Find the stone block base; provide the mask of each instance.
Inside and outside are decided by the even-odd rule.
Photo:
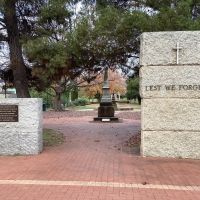
[[[197,132],[187,131],[142,131],[142,140],[141,149],[143,156],[162,157],[184,158],[187,158],[200,159],[200,132],[196,131]]]
[[[98,109],[98,117],[107,118],[108,117],[109,118],[114,117],[114,113],[115,111],[113,106],[112,105],[108,106],[103,106],[101,105]]]
[[[18,122],[0,122],[0,155],[32,155],[40,153],[42,150],[43,145],[42,132],[43,131],[42,124],[42,99],[25,98],[21,99],[22,98],[15,98],[11,99],[0,99],[0,105],[18,105]]]

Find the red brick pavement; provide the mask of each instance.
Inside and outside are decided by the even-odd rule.
[[[17,185],[9,186],[4,185],[0,187],[0,199],[5,200],[46,200],[46,199],[51,200],[153,200],[183,200],[199,200],[199,192],[195,192],[169,191],[159,190],[151,189],[153,190],[136,189],[132,190],[132,189],[104,188],[82,187],[60,186],[15,186]]]
[[[75,117],[49,118],[46,116],[44,120],[44,126],[58,130],[64,133],[66,137],[66,141],[63,145],[56,147],[46,148],[41,155],[35,156],[0,157],[0,200],[103,200],[169,200],[173,199],[182,200],[200,200],[200,161],[196,160],[163,159],[153,158],[142,158],[136,155],[130,153],[122,148],[122,144],[131,136],[137,133],[140,129],[140,121],[127,119],[122,123],[92,123],[92,117]],[[13,181],[15,180],[27,180],[24,184]],[[10,180],[14,182],[7,183],[3,180]],[[130,187],[123,184],[136,184]],[[114,183],[123,185],[115,187]],[[74,181],[78,184],[73,186],[72,181]],[[29,179],[31,183],[26,183]],[[39,180],[43,180],[41,185]],[[100,185],[95,185],[97,181]],[[52,181],[61,181],[55,183]],[[89,185],[91,181],[93,185]],[[151,185],[154,188],[150,189]]]

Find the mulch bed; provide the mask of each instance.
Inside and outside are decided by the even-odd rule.
[[[130,153],[136,155],[140,155],[140,151],[141,139],[141,132],[138,132],[138,133],[132,136],[126,141],[124,142],[122,146],[122,150],[127,153]]]
[[[126,146],[132,147],[136,146],[140,146],[141,142],[141,132],[137,133],[139,134],[134,135],[128,139],[125,143]]]

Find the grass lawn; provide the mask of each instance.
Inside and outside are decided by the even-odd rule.
[[[131,105],[132,105],[134,109],[141,109],[141,105],[140,105],[136,103],[132,104],[128,104]]]
[[[81,106],[76,106],[75,109],[78,110],[92,109],[96,109],[97,107],[96,103],[95,106],[91,105]]]
[[[43,143],[45,147],[54,146],[56,146],[64,143],[65,139],[64,135],[62,134],[64,133],[57,132],[51,129],[44,129],[43,132]]]
[[[78,106],[68,107],[69,109],[76,110],[87,110],[88,109],[89,110],[94,109],[92,110],[98,109],[99,105],[100,104],[91,104],[83,106]]]
[[[92,110],[97,110],[99,106],[98,102],[97,104],[91,104],[83,106],[81,106],[67,107],[73,110],[89,110],[94,109]],[[118,103],[118,108],[133,108],[133,110],[139,110],[141,109],[141,105],[140,105],[136,103]]]

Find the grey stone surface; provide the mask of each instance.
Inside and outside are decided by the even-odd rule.
[[[0,155],[13,155],[17,154],[26,155],[30,155],[37,154],[41,152],[43,147],[42,130],[43,130],[42,125],[42,99],[35,99],[31,98],[29,99],[23,98],[23,99],[17,98],[11,99],[0,99],[0,105],[18,105],[19,113],[19,122],[0,122]]]
[[[168,32],[146,33],[142,34],[141,49],[141,56],[140,63],[141,67],[140,72],[140,93],[142,97],[142,143],[141,145],[143,156],[174,157],[191,158],[200,159],[200,31],[193,31],[189,32]],[[177,62],[177,51],[175,51],[177,43],[180,45],[181,49],[178,56],[178,65]]]
[[[142,133],[143,141],[144,145],[142,145],[142,154],[145,156],[163,157],[182,158],[187,158],[200,159],[200,132],[184,131],[142,131]]]
[[[174,50],[176,47],[178,41],[182,50],[180,50],[179,59],[181,65],[191,65],[200,64],[200,31],[179,31],[177,32],[157,32],[143,33],[141,37],[141,44],[140,61],[140,65],[142,66],[157,65],[157,66],[162,65],[171,65],[176,64],[176,51]]]
[[[140,93],[143,98],[200,98],[200,67],[199,65],[196,65],[192,66],[154,66],[142,67],[140,71],[141,87]],[[158,86],[156,90],[151,91],[150,88],[152,86]]]
[[[143,99],[142,102],[142,130],[168,130],[172,131],[173,130],[175,131],[180,130],[195,131],[199,131],[200,133],[200,100],[198,99],[175,99],[169,98],[171,99]]]

